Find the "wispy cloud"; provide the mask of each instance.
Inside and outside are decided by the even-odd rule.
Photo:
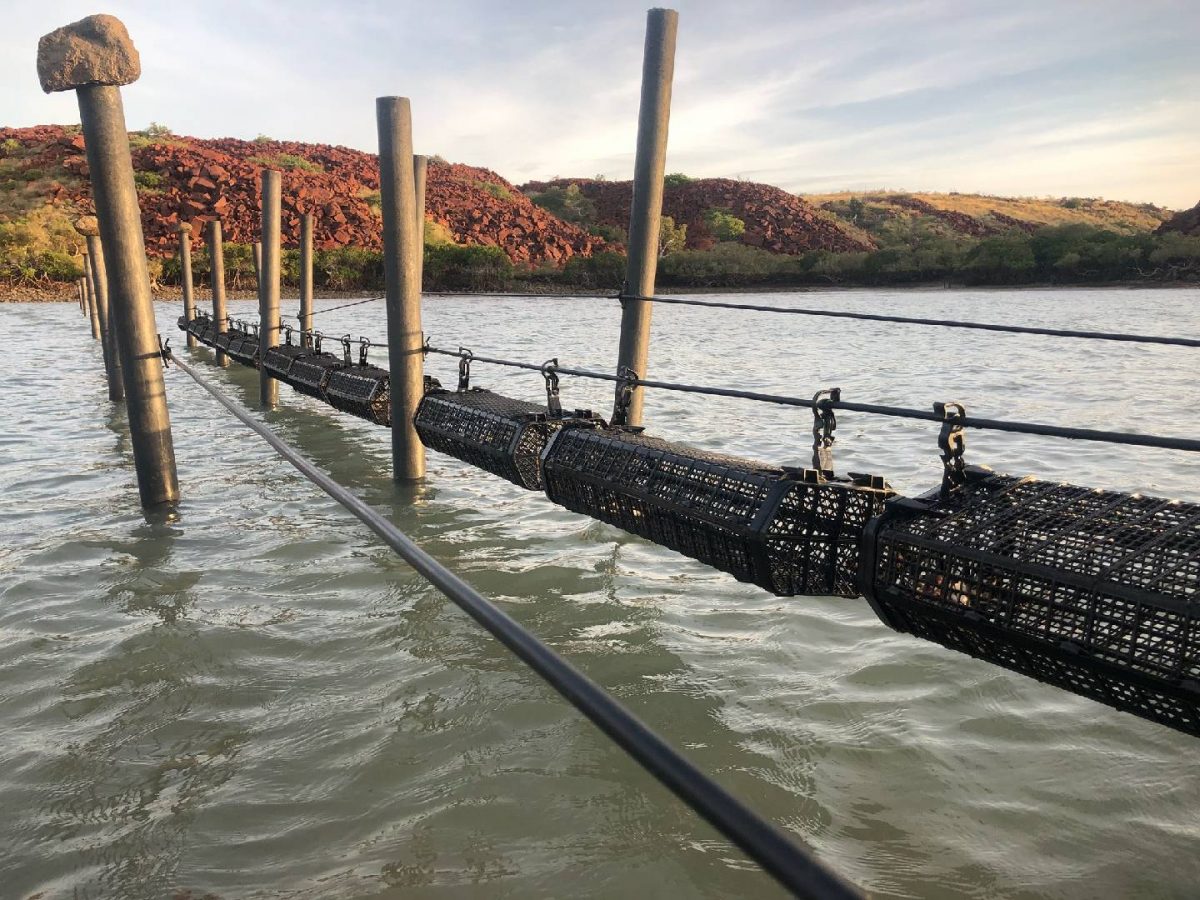
[[[884,186],[1012,194],[1078,194],[1191,206],[1200,196],[1200,65],[1193,48],[1200,26],[1200,5],[1190,0],[977,0],[862,0],[858,2],[755,0],[734,4],[682,0],[669,167],[698,176],[720,175],[765,180],[798,192]],[[412,97],[418,149],[493,168],[515,180],[571,174],[629,177],[632,166],[645,5],[624,0],[603,4],[543,0],[507,5],[459,0],[430,3],[212,0],[204,6],[119,0],[105,10],[124,18],[143,56],[144,78],[126,92],[127,114],[134,127],[160,120],[181,133],[251,137],[260,133],[374,149],[373,97],[393,93]],[[0,37],[0,121],[12,124],[78,120],[72,97],[41,95],[33,67],[38,35],[96,10],[78,0],[5,1],[6,30]]]

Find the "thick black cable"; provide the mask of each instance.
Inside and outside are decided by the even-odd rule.
[[[961,424],[966,427],[1127,445],[1200,452],[1200,440],[1193,439],[1081,428],[968,416],[961,419]],[[813,399],[735,389],[638,379],[636,385],[642,387],[740,399],[814,409]],[[823,400],[822,407],[886,416],[940,422],[944,419],[933,411],[876,404]],[[611,374],[555,365],[553,369],[556,373],[613,382],[625,380]],[[541,365],[477,355],[472,355],[473,361],[542,372]],[[428,347],[427,352],[456,357],[462,356],[461,352]]]
[[[944,319],[910,317],[882,314],[793,307],[700,300],[691,298],[630,295],[621,295],[620,300],[637,300],[657,303],[835,318],[932,326],[1083,339],[1143,343],[1192,347],[1200,347],[1200,338],[1174,337],[1023,326]]]
[[[317,310],[313,310],[311,316],[322,315],[329,312],[361,305],[385,299],[382,295],[349,303]],[[298,314],[294,317],[300,321],[303,318]]]
[[[625,707],[501,609],[424,550],[387,519],[325,473],[178,358],[172,358],[176,365],[305,476],[371,529],[425,579],[491,633],[659,781],[797,896],[816,898],[859,898],[859,892],[687,760]]]

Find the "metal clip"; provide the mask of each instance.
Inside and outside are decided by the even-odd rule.
[[[368,338],[360,336],[359,365],[364,367],[367,365],[368,351],[371,345],[370,341]]]
[[[617,374],[618,378],[616,385],[614,407],[611,423],[615,426],[628,426],[629,411],[634,389],[638,386],[639,375],[631,367],[620,367]]]
[[[939,435],[938,443],[944,468],[940,497],[946,498],[953,489],[963,484],[966,480],[964,455],[965,449],[965,432],[962,423],[966,416],[965,406],[958,402],[934,402],[933,409],[936,414],[942,417],[942,427]]]
[[[561,417],[562,411],[559,393],[559,378],[555,370],[558,365],[558,359],[554,358],[543,363],[541,371],[546,383],[547,405],[550,416],[556,418]]]
[[[293,330],[291,326],[283,323],[282,327],[285,334],[285,344],[290,347],[292,343]]]
[[[813,441],[812,468],[824,472],[832,472],[834,468],[832,449],[835,440],[836,418],[833,405],[841,400],[840,388],[819,390],[813,397],[813,411],[814,419],[812,431]]]
[[[169,368],[169,361],[174,358],[170,346],[170,338],[168,337],[164,343],[162,336],[159,333],[158,338],[160,353],[163,363],[164,368]]]
[[[351,358],[350,343],[351,345],[351,336],[347,333],[340,339],[343,347],[343,359],[346,366],[352,365]]]
[[[315,353],[322,353],[322,343],[324,335],[318,331],[313,331],[308,333],[313,341],[313,348]]]
[[[458,376],[458,392],[465,392],[469,390],[470,384],[470,368],[473,357],[473,352],[466,348],[460,346],[459,351],[460,358]]]

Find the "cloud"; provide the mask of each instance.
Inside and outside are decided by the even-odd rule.
[[[763,179],[797,192],[878,186],[1020,194],[1077,194],[1190,206],[1200,198],[1200,161],[1191,150],[1200,138],[1195,95],[1200,5],[1186,0],[1147,0],[1141,3],[1065,0],[901,0],[860,2],[753,0],[735,4],[682,0],[668,166],[695,175]],[[259,133],[375,149],[374,97],[393,93],[412,97],[418,150],[489,167],[516,180],[575,174],[625,178],[632,172],[645,5],[622,0],[602,5],[542,0],[510,5],[452,0],[436,3],[211,1],[203,6],[125,0],[108,9],[125,20],[143,55],[144,78],[125,92],[131,126],[160,120],[183,134],[253,137]],[[10,0],[0,44],[0,121],[10,124],[78,121],[72,97],[41,95],[33,69],[37,36],[95,10],[79,0],[51,0],[32,4]]]

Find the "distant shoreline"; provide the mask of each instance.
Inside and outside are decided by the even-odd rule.
[[[1156,290],[1200,289],[1200,283],[1185,281],[1167,282],[1111,282],[1059,284],[1045,283],[997,285],[967,285],[941,282],[886,285],[770,285],[731,287],[661,287],[657,292],[664,295],[715,294],[823,293],[840,292],[915,291],[1094,290],[1099,289]],[[606,297],[613,297],[616,290],[572,289],[567,286],[518,283],[508,290],[491,292],[451,291],[430,292],[425,295],[430,298],[443,295],[460,296],[502,296],[507,293]],[[79,303],[73,284],[62,284],[48,288],[0,287],[0,303]],[[352,300],[379,297],[383,291],[319,291],[315,300]],[[182,293],[180,287],[166,286],[154,290],[154,300],[161,302],[182,302]],[[228,300],[256,299],[257,293],[248,289],[229,289],[226,295]],[[197,303],[211,303],[210,291],[197,290],[195,296]]]

